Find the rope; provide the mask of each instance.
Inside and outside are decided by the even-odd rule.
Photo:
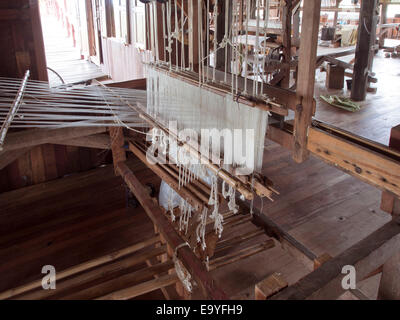
[[[190,247],[189,243],[185,242],[177,246],[174,251],[173,260],[175,267],[176,273],[181,282],[185,288],[189,293],[192,293],[193,287],[191,280],[192,276],[191,275],[183,265],[181,261],[178,259],[177,254],[178,250],[186,246]]]

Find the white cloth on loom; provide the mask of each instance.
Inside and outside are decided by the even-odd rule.
[[[260,172],[262,168],[264,145],[264,141],[267,129],[268,117],[268,112],[239,103],[233,100],[231,93],[224,96],[217,94],[206,89],[169,76],[163,72],[159,72],[148,66],[147,91],[147,112],[158,120],[168,126],[168,121],[177,121],[178,130],[187,129],[187,128],[195,130],[200,137],[202,129],[216,129],[220,130],[227,129],[233,130],[238,129],[243,129],[243,134],[242,155],[250,156],[246,153],[246,129],[254,129],[254,167],[255,171]],[[221,152],[224,152],[223,147],[223,143],[221,143]]]

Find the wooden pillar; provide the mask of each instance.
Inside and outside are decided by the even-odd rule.
[[[105,0],[106,21],[106,27],[107,37],[114,37],[115,35],[115,30],[114,15],[113,4],[112,0]]]
[[[294,137],[294,152],[293,157],[295,161],[300,162],[304,161],[308,157],[307,144],[308,131],[311,124],[312,118],[315,112],[314,88],[315,82],[315,71],[320,17],[321,0],[310,0],[304,2],[299,58],[297,85],[297,95],[300,103],[297,106],[295,112]]]
[[[295,12],[293,16],[293,25],[292,30],[293,28],[293,40],[297,46],[300,40],[300,5],[297,10]]]
[[[383,192],[382,194],[381,207],[382,210],[393,215],[400,215],[400,200],[393,195],[387,192]],[[389,143],[389,147],[400,151],[400,125],[399,125],[391,129],[391,134]]]
[[[400,300],[400,251],[386,262],[383,266],[382,271],[382,275],[379,289],[378,294],[378,299],[387,300]],[[400,219],[400,199],[396,198],[392,195],[384,192],[382,195],[381,209],[393,215],[393,219]],[[400,125],[392,128],[390,141],[389,146],[396,150],[400,150]]]
[[[356,101],[361,101],[365,100],[367,91],[368,81],[368,73],[372,66],[372,62],[374,54],[374,47],[376,40],[376,31],[378,19],[377,8],[378,0],[372,0],[370,1],[362,1],[360,14],[360,18],[358,32],[358,36],[353,75],[351,98]]]
[[[191,70],[198,70],[199,58],[199,39],[198,16],[198,0],[188,0],[188,11],[189,17],[188,15],[189,29],[189,65]]]
[[[29,6],[31,22],[33,36],[35,57],[35,61],[31,61],[31,79],[33,80],[48,81],[47,65],[46,60],[44,43],[43,36],[42,26],[38,1],[33,0],[29,0]],[[37,67],[32,68],[33,64]],[[22,71],[25,73],[26,69]]]
[[[283,39],[283,45],[284,49],[283,50],[284,62],[290,63],[291,59],[291,43],[292,21],[292,11],[293,9],[292,4],[292,0],[285,0],[283,4],[282,11],[282,17]],[[290,80],[290,68],[286,68],[284,77],[281,81],[281,87],[285,88],[289,88]]]
[[[336,10],[334,14],[333,27],[335,27],[336,29],[338,17],[338,12],[339,14],[338,10]],[[335,5],[336,9],[337,9],[338,9],[342,0],[336,0],[336,7]]]
[[[381,7],[380,24],[386,24],[387,22],[387,11],[388,5],[387,3],[383,3],[382,2]],[[386,37],[386,33],[382,33],[382,29],[380,28],[379,32],[382,34],[379,37],[379,46],[381,49],[384,45],[384,42]]]
[[[229,34],[231,28],[232,14],[232,2],[230,3],[228,17],[228,28],[227,32],[225,27],[226,13],[226,1],[232,1],[230,0],[218,0],[219,8],[219,13],[217,21],[217,39],[218,43],[221,43],[225,35],[225,33]],[[225,70],[225,49],[221,49],[217,51],[216,60],[216,69],[223,71]],[[231,47],[228,43],[227,48],[228,56],[227,60],[231,62]],[[230,64],[228,63],[228,71],[230,71]]]

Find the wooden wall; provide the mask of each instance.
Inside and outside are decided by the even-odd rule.
[[[38,5],[38,0],[0,0],[0,41],[1,45],[0,56],[0,77],[22,78],[27,68],[31,70],[31,79],[47,81],[47,71],[41,24]],[[105,151],[69,146],[53,145],[43,145],[35,147],[18,159],[0,171],[0,192],[3,192],[59,178],[69,174],[88,170],[107,162],[109,152]]]
[[[31,72],[31,79],[48,81],[47,74],[43,40],[38,4],[38,0],[2,0],[0,3],[0,40],[1,44],[0,57],[0,76],[13,77],[22,77],[28,68]]]
[[[101,150],[84,148],[72,146],[55,145],[45,144],[47,145],[36,146],[31,150],[2,170],[0,170],[0,193],[60,178],[74,173],[87,171],[110,161],[110,152],[106,150]]]

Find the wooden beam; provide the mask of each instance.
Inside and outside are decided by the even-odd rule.
[[[90,127],[86,128],[71,128],[49,129],[39,129],[22,131],[8,134],[2,152],[0,152],[0,157],[7,151],[16,150],[22,148],[32,147],[37,145],[49,143],[54,143],[77,138],[105,132],[108,130],[104,127]]]
[[[382,194],[381,207],[382,210],[389,213],[393,215],[400,215],[400,200],[397,198],[392,194],[387,192],[383,192]],[[389,143],[389,147],[390,147],[400,152],[400,125],[399,125],[391,129],[391,134]]]
[[[356,53],[351,94],[351,99],[357,101],[361,101],[365,100],[368,86],[368,76],[371,69],[374,55],[374,51],[373,46],[375,46],[376,38],[376,31],[378,19],[377,8],[378,0],[372,0],[370,1],[362,1],[361,8]]]
[[[173,249],[181,246],[184,242],[177,232],[162,212],[161,208],[155,204],[145,190],[143,186],[126,164],[121,162],[116,166],[121,176],[140,203],[150,218],[157,227],[160,233],[166,241]],[[205,296],[212,299],[227,299],[227,295],[219,288],[215,281],[198,258],[194,254],[192,250],[187,246],[182,246],[177,252],[178,257],[197,283],[203,290]]]
[[[169,171],[164,167],[158,164],[151,165],[147,160],[147,156],[143,150],[140,150],[139,146],[134,143],[130,142],[129,145],[129,150],[141,161],[159,177],[163,180],[179,195],[183,198],[186,199],[193,208],[201,208],[204,203],[196,194],[192,193],[188,186],[183,186],[179,187],[179,182],[177,177],[172,176],[170,171]]]
[[[29,148],[23,148],[15,150],[3,152],[4,153],[0,153],[0,170],[4,169],[7,166],[24,155],[25,153],[30,152],[28,151],[32,149],[28,147]]]
[[[164,261],[166,262],[156,264],[152,266],[143,268],[137,271],[130,272],[122,275],[100,283],[94,285],[90,284],[89,288],[83,288],[71,294],[66,295],[61,297],[62,300],[84,300],[95,299],[102,296],[124,289],[131,286],[135,286],[143,282],[147,282],[149,278],[156,276],[156,278],[159,278],[158,275],[170,271],[174,272],[174,263],[170,260]],[[161,290],[165,289],[162,286]]]
[[[256,284],[255,289],[255,300],[266,300],[268,299],[279,292],[288,287],[288,283],[283,277],[281,274],[276,272],[260,282]]]
[[[118,173],[116,169],[117,168],[117,164],[121,162],[125,162],[127,158],[126,155],[126,151],[124,147],[125,141],[123,130],[123,128],[119,127],[110,127],[109,129],[111,142],[111,146],[113,159],[114,166],[116,174]]]
[[[174,284],[180,280],[176,274],[169,274],[164,276],[139,284],[130,288],[125,289],[114,292],[96,299],[97,300],[125,300],[132,299],[136,297],[168,286]]]
[[[400,158],[396,157],[394,153],[386,155],[380,154],[370,150],[362,146],[338,136],[333,135],[316,128],[310,128],[308,150],[325,161],[339,168],[361,180],[373,185],[381,189],[386,190],[400,196]]]
[[[309,131],[309,135],[308,150],[315,155],[332,165],[359,179],[393,195],[400,198],[400,152],[394,149],[356,135],[352,133],[315,120],[312,127]],[[280,144],[290,149],[291,145],[288,142],[293,131],[290,123],[285,122],[283,130],[275,125],[270,127],[271,133],[267,133],[267,137]]]
[[[105,86],[113,88],[126,88],[131,89],[146,90],[147,83],[147,79],[145,78],[141,78],[143,79],[138,79],[120,82],[110,83],[106,84]]]
[[[314,90],[315,78],[315,70],[317,50],[320,15],[321,0],[310,0],[304,2],[304,6],[300,47],[297,86],[297,94],[301,102],[297,106],[295,112],[294,145],[294,150],[293,157],[296,162],[302,162],[307,158],[308,154],[307,145],[308,131],[311,124],[312,117],[315,112]]]
[[[150,246],[155,244],[160,241],[159,235],[157,236],[146,240],[139,243],[134,244],[128,247],[114,252],[101,257],[96,258],[85,262],[62,271],[57,273],[57,282],[65,278],[72,276],[76,274],[107,263],[118,259],[136,252],[142,249]],[[0,298],[1,300],[10,298],[41,287],[42,285],[42,279],[32,282],[0,293]]]
[[[88,148],[101,149],[106,150],[111,149],[111,140],[109,135],[107,134],[94,134],[96,135],[91,135],[77,138],[68,140],[59,141],[55,141],[54,144],[58,144],[72,146],[84,147]]]
[[[110,138],[108,134],[96,134],[94,135],[86,136],[68,140],[64,140],[60,141],[57,137],[54,141],[49,141],[50,144],[58,144],[62,145],[83,147],[90,148],[107,150],[111,148],[111,142]],[[0,153],[0,170],[4,169],[8,165],[22,156],[30,150],[34,146],[30,147],[23,148],[7,151]]]
[[[253,223],[258,226],[263,227],[267,235],[274,238],[281,243],[283,249],[284,249],[290,254],[297,259],[303,263],[310,271],[314,270],[314,260],[317,258],[316,255],[290,235],[286,232],[278,225],[265,215],[255,208],[253,208],[255,213],[253,216]],[[248,207],[240,202],[239,202],[239,207]]]
[[[342,280],[344,276],[342,273],[342,268],[347,265],[354,266],[356,271],[356,281],[359,281],[366,277],[369,273],[376,269],[390,258],[396,252],[400,249],[400,225],[399,221],[391,221],[383,226],[361,241],[334,258],[326,262],[313,272],[303,278],[295,284],[291,286],[272,297],[272,299],[281,300],[328,299],[335,299],[346,291],[342,286]]]

